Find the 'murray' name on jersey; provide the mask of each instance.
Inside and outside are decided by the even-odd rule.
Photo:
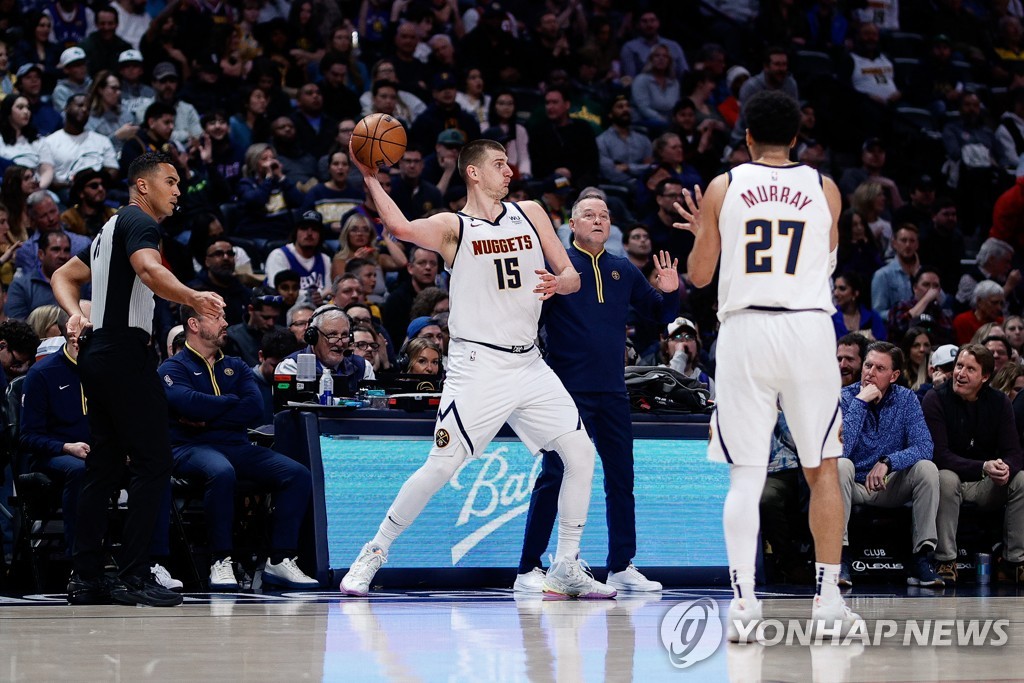
[[[511,253],[524,250],[528,250],[533,248],[533,244],[531,235],[520,235],[512,237],[497,239],[493,239],[471,240],[473,255],[483,255]]]
[[[740,195],[748,208],[764,202],[777,202],[787,204],[802,210],[812,202],[813,198],[804,194],[798,190],[792,190],[789,186],[767,185],[756,185]]]

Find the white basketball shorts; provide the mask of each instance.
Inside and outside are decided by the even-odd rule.
[[[452,339],[449,347],[448,368],[435,427],[435,443],[430,455],[448,455],[453,452],[451,446],[457,438],[472,456],[480,455],[506,421],[530,451],[536,454],[560,436],[576,430],[584,430],[577,408],[561,381],[543,360],[537,348],[517,355],[470,342]]]
[[[716,356],[716,408],[712,415],[708,456],[710,460],[740,465],[767,466],[772,432],[777,420],[776,400],[780,401],[795,442],[802,467],[817,467],[822,459],[842,456],[842,446],[838,437],[841,420],[839,401],[841,379],[835,355],[836,341],[830,316],[822,311],[790,312],[768,312],[748,310],[730,314],[721,325]]]

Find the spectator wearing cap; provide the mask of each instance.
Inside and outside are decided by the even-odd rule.
[[[673,369],[687,377],[699,381],[707,387],[713,401],[715,396],[715,382],[709,373],[705,370],[702,355],[702,344],[696,323],[685,317],[678,317],[667,325],[666,333],[662,338],[657,355],[660,365]]]
[[[1015,183],[998,197],[993,208],[992,225],[988,236],[1004,241],[1014,247],[1016,253],[1024,254],[1024,164],[1020,164],[1016,171]]]
[[[428,316],[420,316],[411,320],[406,330],[406,335],[403,345],[407,345],[412,339],[421,338],[427,339],[437,345],[442,351],[443,356],[447,356],[446,349],[445,339],[440,321],[435,318]]]
[[[915,177],[909,189],[909,201],[892,212],[892,221],[895,226],[907,223],[917,225],[919,236],[931,227],[931,222],[936,196],[935,192],[936,188],[933,178],[927,174],[922,174]]]
[[[115,214],[116,210],[106,204],[108,176],[104,171],[87,168],[75,173],[69,195],[73,205],[60,215],[60,219],[68,231],[89,237],[94,237],[108,220]]]
[[[433,184],[444,194],[451,188],[465,186],[464,180],[456,167],[461,148],[466,144],[466,139],[462,132],[456,129],[445,129],[438,134],[434,147],[434,153],[424,158],[424,166],[421,178]]]
[[[267,333],[278,330],[286,331],[286,329],[275,324],[283,310],[283,300],[280,296],[263,294],[256,289],[245,309],[245,321],[227,327],[227,343],[223,346],[225,354],[239,357],[251,368],[259,362],[259,351],[263,336]]]
[[[15,87],[17,94],[27,99],[31,113],[31,122],[40,135],[47,135],[60,128],[62,121],[61,116],[53,107],[48,96],[43,94],[43,79],[44,73],[41,65],[32,63],[22,65],[17,69]]]
[[[614,99],[608,117],[609,127],[597,137],[596,142],[598,149],[601,174],[606,181],[631,187],[636,183],[636,179],[646,171],[653,160],[651,142],[647,137],[631,129],[632,119],[631,105],[627,97],[620,95]]]
[[[1004,521],[1002,557],[996,568],[1007,570],[1009,581],[1019,584],[1024,583],[1024,479],[1021,448],[1010,401],[1006,395],[988,385],[995,365],[991,353],[980,344],[969,344],[959,350],[952,374],[954,381],[947,381],[927,394],[923,401],[924,415],[934,443],[934,462],[938,466],[940,494],[937,518],[938,543],[935,553],[939,573],[948,584],[957,582],[956,558],[958,546],[956,540],[961,504],[968,501],[984,509],[1004,509]]]
[[[544,97],[545,119],[530,131],[530,153],[534,175],[538,177],[545,177],[555,173],[568,177],[576,188],[594,184],[599,174],[600,159],[594,133],[588,124],[581,120],[570,118],[569,114],[572,104],[568,90],[563,87],[552,87],[547,90]]]
[[[300,277],[300,288],[304,293],[314,289],[320,296],[326,296],[331,265],[329,257],[321,251],[324,239],[324,229],[322,215],[314,210],[307,210],[292,230],[288,243],[274,250],[268,255],[265,267],[267,281],[272,282],[278,272],[287,269],[297,272]],[[314,303],[318,305],[315,298]]]
[[[67,102],[72,95],[87,95],[92,82],[88,72],[87,57],[85,51],[80,47],[75,46],[64,50],[58,63],[58,68],[62,70],[65,77],[57,82],[52,95],[53,107],[59,111],[63,111]]]
[[[927,109],[938,117],[944,116],[947,111],[957,111],[964,84],[959,70],[953,63],[953,52],[948,35],[938,34],[932,38],[928,55],[911,71],[906,90],[907,99],[911,104]]]
[[[96,30],[90,34],[81,42],[80,46],[87,55],[89,73],[94,76],[101,70],[116,72],[119,62],[119,56],[125,51],[131,49],[131,44],[117,35],[119,20],[116,10],[108,6],[102,6],[95,11],[95,24]]]
[[[890,178],[883,174],[887,158],[885,143],[880,138],[872,137],[865,140],[862,146],[860,167],[847,169],[842,175],[838,183],[839,188],[848,202],[852,202],[853,195],[857,188],[866,182],[874,182],[880,184],[886,195],[888,207],[894,211],[899,209],[904,203],[896,183]]]
[[[941,288],[940,272],[934,267],[926,265],[919,268],[911,280],[912,297],[898,303],[888,311],[888,339],[901,339],[911,326],[924,327],[932,337],[932,342],[940,344],[950,342],[954,339],[951,311],[947,306],[949,299]]]
[[[456,103],[457,81],[455,75],[451,72],[444,71],[437,74],[432,81],[432,101],[423,112],[415,120],[410,130],[410,139],[422,146],[429,146],[443,130],[454,129],[461,132],[466,142],[480,138],[480,127],[475,117],[464,110]]]
[[[201,267],[195,279],[189,282],[188,286],[198,291],[212,291],[220,295],[225,302],[224,317],[229,325],[236,325],[242,323],[252,295],[251,291],[242,284],[237,275],[236,250],[227,239],[221,235],[207,238],[201,257]]]
[[[299,90],[296,98],[297,104],[297,109],[291,116],[296,128],[297,143],[306,151],[318,158],[324,155],[333,143],[337,133],[338,121],[330,114],[325,111],[323,98],[319,84],[314,83],[306,83]]]
[[[68,189],[72,183],[75,175],[86,169],[106,172],[111,179],[116,179],[119,171],[116,155],[110,139],[98,133],[86,129],[86,124],[89,118],[88,99],[85,94],[73,94],[67,101],[64,110],[64,127],[44,138],[50,150],[54,166],[54,179],[52,185],[55,189]]]
[[[391,195],[407,219],[412,220],[425,216],[429,212],[443,208],[443,196],[438,187],[422,178],[424,167],[424,157],[422,149],[415,145],[411,145],[406,148],[398,164],[398,175],[393,177]]]
[[[136,49],[129,49],[120,53],[118,58],[117,73],[120,77],[122,109],[134,115],[136,111],[145,111],[144,103],[155,98],[155,92],[153,88],[142,80],[144,71],[143,66],[143,55]]]
[[[178,98],[180,79],[177,67],[170,62],[161,62],[154,67],[152,77],[152,86],[155,92],[152,102],[158,102],[172,107],[175,112],[174,129],[171,139],[175,142],[183,144],[199,138],[202,133],[202,128],[199,115],[194,106]],[[136,115],[148,106],[149,102],[142,100],[135,109]],[[141,119],[137,117],[136,122],[141,123]]]

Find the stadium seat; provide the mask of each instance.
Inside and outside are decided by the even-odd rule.
[[[823,52],[804,50],[796,51],[793,70],[794,76],[798,81],[813,80],[820,78],[835,78],[835,65],[829,55]]]
[[[889,57],[894,60],[897,58],[920,58],[924,57],[926,44],[924,38],[920,34],[907,32],[894,31],[888,34],[884,40],[884,47],[883,52]]]

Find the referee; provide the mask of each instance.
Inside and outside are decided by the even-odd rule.
[[[150,347],[155,294],[170,301],[187,304],[205,316],[220,316],[224,305],[222,298],[214,292],[198,292],[181,284],[162,264],[158,222],[172,214],[180,194],[178,174],[166,154],[146,153],[133,160],[128,170],[129,204],[107,221],[93,243],[54,273],[51,284],[57,301],[70,316],[67,326],[68,341],[80,341],[79,367],[83,389],[89,402],[89,420],[93,443],[89,453],[78,508],[78,529],[73,554],[73,573],[68,586],[69,604],[106,604],[111,602],[130,605],[171,606],[182,603],[181,596],[161,587],[150,574],[149,549],[161,505],[165,505],[172,465],[168,436],[167,401],[157,372],[156,357]],[[104,578],[103,540],[107,525],[107,509],[111,494],[120,487],[126,463],[130,472],[128,511],[124,525],[118,576],[112,583]],[[92,281],[92,321],[86,318],[80,306],[80,287]]]

